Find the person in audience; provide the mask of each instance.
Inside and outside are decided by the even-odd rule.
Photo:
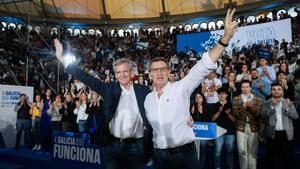
[[[98,130],[99,126],[99,120],[102,113],[101,111],[103,110],[103,102],[101,98],[97,93],[92,91],[91,94],[91,102],[87,106],[86,110],[86,114],[88,114],[87,125],[89,132],[89,133],[91,137],[91,143],[96,143],[95,139],[96,139],[95,135]]]
[[[226,89],[228,96],[227,98],[230,103],[232,103],[234,97],[240,94],[241,93],[240,88],[240,83],[237,83],[235,79],[235,74],[234,72],[230,72],[228,78],[228,83],[223,84],[222,87],[222,88]]]
[[[241,68],[241,73],[237,75],[236,80],[236,82],[241,82],[243,80],[250,80],[251,82],[251,74],[250,76],[249,68],[247,64],[243,64]]]
[[[26,94],[21,94],[20,96],[20,100],[15,106],[14,110],[17,114],[16,128],[17,132],[16,136],[15,149],[19,149],[22,135],[23,131],[24,133],[24,140],[25,146],[26,144],[29,149],[30,145],[30,142],[29,138],[31,126],[31,119],[30,110],[30,106],[28,102],[28,98]]]
[[[226,151],[226,168],[229,169],[233,169],[234,167],[234,152],[235,132],[235,128],[234,121],[235,123],[235,118],[232,113],[232,106],[230,101],[229,103],[227,98],[228,96],[228,90],[223,87],[218,89],[219,101],[218,103],[214,104],[215,110],[214,114],[212,116],[212,121],[217,123],[217,125],[227,130],[225,134],[219,137],[215,140],[215,167],[216,169],[220,169],[221,167],[222,152],[223,146],[225,147]]]
[[[211,70],[206,79],[205,78],[202,84],[202,94],[203,92],[206,98],[208,104],[209,103],[217,103],[219,98],[218,99],[218,95],[216,91],[222,86],[222,81],[215,77],[215,70]]]
[[[232,108],[232,112],[235,119],[235,124],[237,132],[236,131],[238,149],[239,163],[241,169],[256,169],[257,165],[257,153],[259,140],[259,136],[261,120],[261,115],[260,115],[263,102],[260,98],[251,93],[251,89],[252,85],[251,81],[243,80],[241,83],[241,87],[242,95],[237,96],[233,99]]]
[[[284,88],[281,84],[277,82],[272,84],[272,97],[263,104],[261,115],[264,120],[266,124],[264,131],[264,135],[267,141],[266,150],[266,163],[269,169],[275,169],[276,161],[279,161],[283,163],[283,168],[288,169],[292,169],[293,167],[292,145],[292,141],[294,137],[294,133],[293,120],[297,120],[299,116],[295,108],[294,103],[289,100],[291,99],[286,99],[282,96],[284,96]],[[283,159],[281,160],[274,159],[278,155],[282,155]]]
[[[227,83],[228,82],[228,78],[229,74],[232,70],[230,65],[225,65],[227,66],[224,66],[222,73],[221,80],[222,84]]]
[[[271,93],[270,86],[270,84],[263,79],[261,77],[257,69],[252,69],[251,71],[252,87],[252,91],[253,95],[257,96],[258,97],[263,100],[264,100],[268,99]]]
[[[265,56],[260,56],[259,61],[260,66],[257,69],[257,70],[259,73],[261,77],[264,81],[270,85],[276,80],[276,76],[274,68],[266,64],[268,63],[267,58],[263,57]]]
[[[73,94],[71,92],[67,92],[67,94],[65,96],[64,107],[64,111],[62,115],[62,131],[77,132],[77,126],[76,121],[77,117],[74,113],[74,109],[76,108],[76,105],[72,96]]]
[[[45,92],[45,96],[43,100],[43,106],[41,120],[40,125],[41,123],[41,132],[42,150],[45,151],[49,151],[51,147],[51,139],[52,135],[51,126],[51,117],[47,112],[50,107],[52,100],[52,92],[50,89],[46,89]]]
[[[209,113],[207,111],[207,104],[205,98],[205,97],[202,93],[198,93],[195,95],[195,99],[193,105],[192,103],[190,118],[192,123],[193,122],[211,122],[211,117]],[[208,140],[195,140],[196,149],[197,151],[197,155],[199,162],[199,169],[204,169],[206,165],[207,148],[208,144]]]
[[[78,116],[77,117],[76,121],[78,125],[78,131],[82,133],[86,133],[88,131],[87,122],[88,114],[86,114],[86,110],[88,105],[88,98],[87,93],[83,92],[81,92],[79,100],[76,100],[76,108],[74,110],[74,114]]]
[[[287,81],[286,76],[286,72],[282,71],[279,71],[277,74],[277,80],[282,86],[284,90],[283,92],[284,96],[282,97],[287,98],[291,101],[294,101],[295,97],[294,96],[294,84],[290,82]]]
[[[32,122],[32,127],[34,143],[34,148],[33,146],[32,150],[37,150],[37,151],[41,150],[41,138],[40,131],[41,133],[40,126],[40,122],[42,114],[43,104],[43,100],[42,100],[40,95],[37,94],[35,97],[35,101],[32,103],[30,107],[31,107],[30,111]]]
[[[51,103],[50,107],[47,112],[51,117],[51,127],[52,131],[61,131],[62,127],[62,121],[61,123],[62,115],[64,112],[64,108],[62,100],[61,95],[56,95],[55,99],[53,103]]]

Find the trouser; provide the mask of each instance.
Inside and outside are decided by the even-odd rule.
[[[15,146],[17,149],[20,145],[20,143],[22,135],[22,131],[24,131],[24,140],[25,146],[26,144],[29,148],[29,143],[30,143],[29,139],[31,124],[31,120],[29,119],[17,119],[16,126],[16,130],[17,130]]]
[[[227,135],[223,135],[219,137],[215,140],[215,167],[216,169],[220,169],[221,167],[221,163],[222,151],[223,145],[225,145],[226,153],[226,168],[229,169],[233,169],[234,167],[234,147],[235,135],[231,134]]]
[[[198,165],[199,167],[197,168],[202,169],[205,167],[206,161],[207,150],[208,140],[195,140],[195,144],[197,152],[197,156],[199,161],[199,165]]]
[[[40,119],[41,121],[40,117],[36,117],[32,122],[33,136],[34,134],[33,138],[34,136],[34,144],[39,145],[41,144],[41,140],[40,127]]]
[[[287,138],[286,132],[284,131],[275,131],[275,138],[273,139],[267,139],[266,154],[266,159],[267,165],[269,169],[273,169],[276,168],[275,165],[276,164],[275,157],[279,155],[282,156],[282,160],[278,160],[280,163],[281,161],[283,165],[282,169],[291,169],[293,168],[292,145],[291,140],[290,142]]]
[[[237,143],[238,149],[239,161],[240,169],[256,169],[257,161],[257,152],[259,139],[257,138],[259,137],[257,132],[251,132],[251,129],[249,124],[247,122],[244,132],[238,131],[237,132]]]
[[[114,140],[106,147],[105,152],[106,157],[107,169],[143,169],[145,165],[144,161],[145,159],[144,139],[142,138],[140,139],[133,140],[129,142],[122,142],[115,140]]]
[[[154,158],[153,160],[155,169],[197,169],[198,160],[197,157],[197,153],[196,148],[194,142],[192,142],[179,147],[164,149],[155,149],[154,152]]]

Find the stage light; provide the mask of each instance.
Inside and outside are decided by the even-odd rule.
[[[67,53],[67,54],[63,56],[63,62],[65,67],[66,67],[70,64],[75,62],[76,61],[76,57],[72,54],[71,53]]]

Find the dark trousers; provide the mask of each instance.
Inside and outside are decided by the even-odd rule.
[[[31,119],[17,119],[16,126],[17,133],[16,136],[15,148],[19,148],[22,135],[22,131],[24,131],[24,142],[27,146],[28,147],[30,146],[30,142],[29,138],[31,126]]]
[[[40,129],[40,119],[41,118],[37,117],[32,121],[32,130],[33,132],[34,144],[38,145],[41,144],[41,140]]]
[[[266,160],[268,168],[271,169],[279,168],[284,169],[293,169],[292,144],[287,138],[286,132],[284,131],[275,131],[275,136],[274,140],[272,139],[267,139],[266,154]],[[281,158],[280,160],[276,159],[280,157]],[[277,163],[281,163],[281,165],[279,164]]]
[[[122,142],[115,140],[114,140],[106,147],[105,152],[106,157],[107,169],[143,169],[145,165],[144,160],[145,160],[144,139],[138,139],[135,141],[126,142]]]
[[[155,149],[154,152],[154,158],[153,160],[155,169],[197,169],[197,166],[198,162],[196,148],[194,142],[192,142],[175,148],[163,149]]]
[[[51,127],[52,131],[61,131],[62,129],[61,121],[51,121]]]

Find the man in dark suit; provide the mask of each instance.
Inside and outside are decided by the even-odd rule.
[[[272,94],[272,98],[266,101],[263,105],[261,115],[264,119],[266,124],[264,131],[264,135],[267,141],[266,153],[267,163],[269,168],[271,169],[275,168],[275,159],[274,161],[276,155],[282,155],[284,159],[283,161],[284,165],[283,169],[284,168],[289,169],[293,168],[292,166],[293,162],[292,151],[292,147],[291,143],[294,137],[294,133],[293,120],[296,120],[298,118],[298,114],[293,103],[288,99],[283,99],[284,91],[282,84],[278,83],[273,83],[271,88]]]
[[[147,161],[146,161],[151,153],[152,139],[152,130],[145,115],[144,102],[146,95],[151,91],[148,87],[138,84],[134,84],[132,80],[133,74],[132,68],[133,66],[131,61],[126,59],[120,59],[115,62],[113,66],[116,79],[120,83],[104,83],[76,67],[72,64],[65,64],[62,55],[63,48],[61,43],[55,38],[56,56],[66,67],[66,71],[77,78],[93,90],[101,95],[104,99],[103,106],[103,113],[100,119],[100,132],[97,137],[101,137],[101,144],[106,146],[105,150],[107,169],[142,169]]]

